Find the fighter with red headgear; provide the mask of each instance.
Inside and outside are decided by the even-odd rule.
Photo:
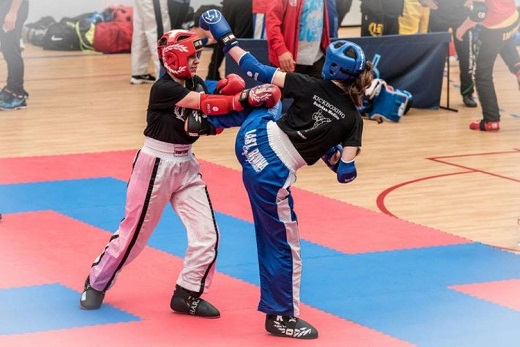
[[[193,78],[199,62],[200,52],[203,47],[202,41],[195,33],[182,30],[172,30],[162,36],[158,43],[158,48],[159,58],[167,73],[171,75],[174,79],[182,81]],[[207,115],[217,115],[226,114],[231,111],[241,111],[250,106],[255,107],[263,106],[265,100],[269,100],[272,92],[276,92],[277,88],[274,87],[262,93],[261,97],[258,96],[259,90],[265,90],[256,87],[244,92],[242,90],[234,95],[210,95],[206,93],[202,93],[197,95],[192,94],[179,101],[178,105],[193,109],[198,109],[202,111]],[[190,65],[190,57],[194,58]]]
[[[199,136],[191,136],[184,129],[184,124],[189,114],[197,113],[200,117],[202,108],[209,113],[226,113],[232,110],[243,110],[252,106],[261,106],[266,100],[259,101],[251,96],[257,93],[243,93],[243,85],[233,79],[221,83],[222,90],[233,91],[234,95],[210,95],[204,82],[196,73],[203,44],[199,37],[192,32],[181,30],[173,30],[162,36],[158,43],[158,54],[166,72],[151,87],[147,111],[144,145],[136,154],[127,188],[125,214],[117,230],[91,266],[80,301],[80,307],[89,310],[97,309],[102,305],[106,292],[114,283],[119,272],[140,254],[158,223],[166,205],[170,204],[186,228],[188,243],[184,259],[184,266],[177,279],[170,306],[173,311],[184,314],[215,319],[220,316],[219,310],[200,296],[211,286],[215,267],[219,233],[205,182],[201,179],[200,166],[192,152],[192,145]]]

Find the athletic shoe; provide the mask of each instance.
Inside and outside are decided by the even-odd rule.
[[[487,122],[483,120],[479,120],[471,123],[470,122],[470,126],[469,126],[471,130],[492,131],[498,131],[500,128],[500,123],[499,121],[491,122]]]
[[[0,101],[3,101],[8,95],[12,95],[13,93],[9,91],[6,87],[5,87],[0,90]],[[29,98],[29,95],[27,91],[25,89],[23,92],[23,95],[26,99]]]
[[[83,292],[80,299],[80,308],[87,310],[92,310],[99,309],[102,304],[104,299],[105,293],[100,291],[96,290],[90,286],[89,279],[87,278]]]
[[[197,296],[195,296],[196,294],[177,285],[173,295],[171,299],[170,306],[172,310],[179,313],[202,317],[207,318],[219,318],[220,314],[217,308],[215,308],[212,304]]]
[[[27,108],[26,100],[26,96],[18,96],[6,91],[5,91],[3,96],[0,102],[0,110],[7,111],[18,110]],[[2,90],[3,91],[6,89]]]
[[[476,101],[473,96],[474,95],[468,94],[464,95],[463,96],[463,102],[466,107],[475,108],[479,105],[477,103]]]
[[[156,81],[155,77],[150,74],[146,74],[144,75],[133,75],[130,80],[130,84],[144,84],[149,83],[147,84],[152,84]]]
[[[282,337],[287,337],[299,339],[314,339],[318,338],[318,333],[316,329],[310,324],[303,320],[295,317],[276,315],[266,315],[265,328],[271,335]]]

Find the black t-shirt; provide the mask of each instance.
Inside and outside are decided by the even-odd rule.
[[[308,165],[312,165],[332,147],[338,144],[345,146],[361,146],[361,142],[363,127],[363,121],[359,112],[350,98],[344,91],[331,81],[318,79],[303,74],[293,73],[287,73],[282,95],[295,99],[292,105],[277,123],[281,129],[286,133],[297,150]]]
[[[381,20],[385,17],[393,18],[397,18],[402,15],[404,4],[404,0],[361,0],[361,13],[373,16],[378,16]]]
[[[203,91],[207,93],[207,89],[204,82],[200,77],[196,76],[186,81],[186,87],[173,80],[168,74],[164,74],[160,79],[155,82],[151,88],[147,112],[147,125],[144,131],[144,135],[163,142],[179,144],[190,144],[196,141],[197,137],[189,136],[184,129],[184,123],[188,114],[193,110],[175,105],[191,91]]]

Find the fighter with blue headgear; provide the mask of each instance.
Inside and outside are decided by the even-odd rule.
[[[295,181],[297,169],[307,165],[313,165],[322,158],[335,173],[339,183],[348,183],[356,178],[357,172],[354,160],[361,146],[363,123],[358,107],[362,107],[362,99],[373,78],[371,62],[367,61],[363,50],[353,42],[342,40],[331,43],[327,49],[322,73],[323,79],[314,78],[304,74],[287,72],[261,63],[250,53],[243,50],[226,20],[218,10],[209,10],[200,17],[200,27],[211,32],[214,38],[223,44],[223,49],[228,57],[236,61],[247,76],[264,83],[270,83],[281,88],[283,96],[295,100],[279,119],[266,109],[255,109],[243,122],[237,135],[235,146],[236,155],[243,168],[243,181],[247,191],[253,212],[259,259],[261,295],[258,309],[266,314],[265,329],[273,335],[301,339],[313,339],[319,337],[316,328],[300,318],[300,287],[302,266],[297,218],[293,208],[293,198],[290,187]]]

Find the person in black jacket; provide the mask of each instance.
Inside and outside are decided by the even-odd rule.
[[[465,106],[474,108],[478,106],[474,96],[474,53],[472,49],[473,33],[470,29],[464,36],[462,41],[454,40],[454,46],[458,58],[460,82],[460,92]],[[437,10],[431,10],[430,15],[429,32],[444,32],[450,30],[454,36],[456,30],[464,21],[468,16],[470,8],[465,6],[466,0],[436,0],[438,5]]]
[[[23,25],[27,18],[29,5],[27,0],[5,0],[0,2],[0,47],[7,66],[6,86],[0,92],[0,109],[5,111],[23,109],[27,108],[26,99],[28,95],[24,88],[24,61],[22,56],[20,43]]]
[[[398,18],[402,15],[404,3],[404,0],[361,0],[361,12],[362,16],[361,31],[361,36],[370,36],[393,35],[399,34],[399,25]]]

